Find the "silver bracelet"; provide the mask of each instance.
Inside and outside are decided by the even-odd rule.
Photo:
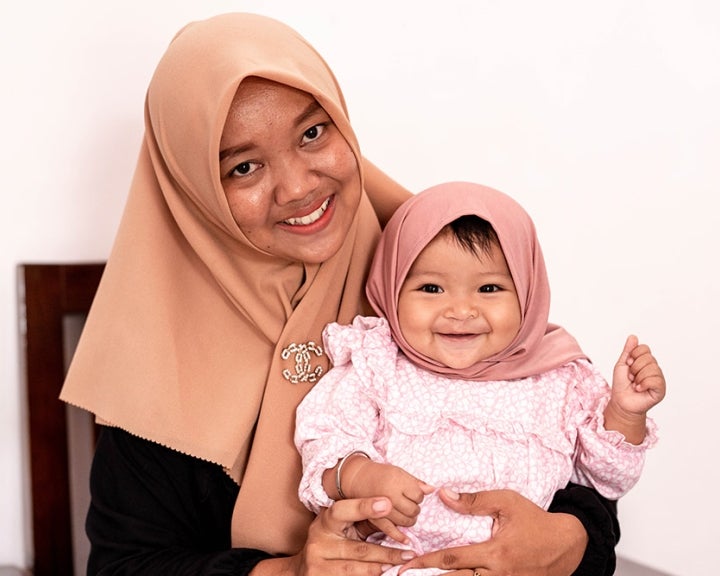
[[[369,455],[363,451],[357,450],[350,452],[342,457],[336,469],[335,478],[336,484],[336,488],[340,499],[345,499],[346,497],[342,490],[341,483],[341,475],[342,469],[348,459],[355,455],[361,455],[369,459],[371,459]]]

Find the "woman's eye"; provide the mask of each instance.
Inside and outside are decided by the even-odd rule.
[[[422,292],[434,294],[440,293],[442,292],[442,288],[440,286],[433,284],[424,284],[418,289]]]
[[[490,285],[484,285],[479,288],[479,292],[484,293],[492,293],[497,292],[501,290],[500,286],[492,284],[488,284]]]
[[[326,127],[326,124],[317,124],[308,129],[303,133],[303,137],[302,142],[304,144],[311,142],[319,138],[323,133]]]
[[[252,162],[243,162],[235,166],[231,172],[231,176],[246,176],[250,174],[256,170],[260,166],[256,163]]]

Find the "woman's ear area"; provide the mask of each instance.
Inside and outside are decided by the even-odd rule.
[[[361,167],[364,177],[364,186],[372,205],[383,228],[399,206],[411,196],[411,192],[395,181],[365,157],[363,157]]]

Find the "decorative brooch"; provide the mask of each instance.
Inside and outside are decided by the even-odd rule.
[[[290,369],[284,369],[282,372],[284,378],[294,384],[306,382],[315,383],[323,373],[323,367],[318,365],[314,369],[311,364],[312,354],[320,358],[323,354],[322,347],[311,341],[305,344],[300,344],[292,343],[281,352],[281,358],[288,361],[294,354],[295,370],[294,374]]]

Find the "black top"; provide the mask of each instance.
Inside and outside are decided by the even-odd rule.
[[[231,520],[238,487],[220,466],[186,455],[134,436],[117,428],[103,428],[100,433],[91,471],[91,501],[86,527],[91,544],[87,575],[131,575],[136,576],[164,574],[202,576],[247,575],[258,562],[271,556],[261,550],[230,548]],[[583,561],[575,576],[611,576],[615,568],[614,547],[620,537],[615,503],[604,499],[591,489],[571,485],[556,494],[549,510],[569,513],[579,518],[588,532],[589,542]]]

